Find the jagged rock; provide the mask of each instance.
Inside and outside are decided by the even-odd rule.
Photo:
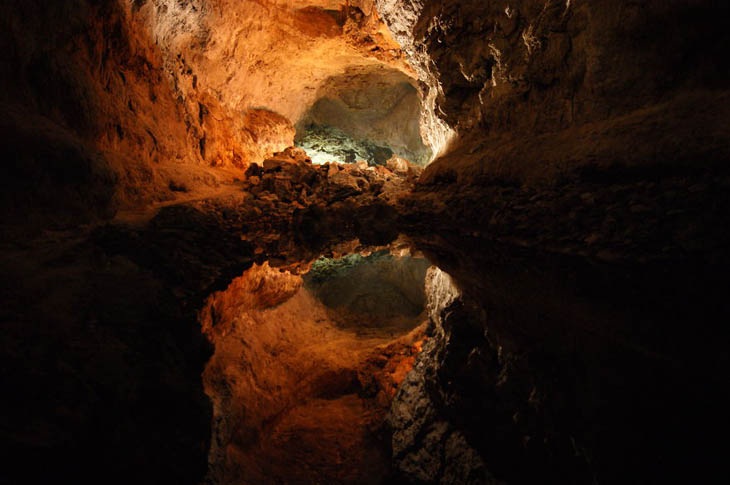
[[[291,165],[293,163],[287,160],[277,159],[266,159],[263,163],[264,172],[271,172],[280,171],[286,166]]]
[[[260,177],[262,174],[262,168],[259,164],[253,163],[248,166],[245,172],[245,176],[249,179],[252,177]]]
[[[339,197],[350,196],[361,192],[367,188],[367,181],[363,178],[354,176],[346,171],[339,171],[332,176],[328,177],[328,181],[337,188]]]
[[[402,174],[407,174],[409,165],[407,160],[396,156],[394,156],[387,161],[386,165],[389,169],[395,173]]]
[[[727,343],[720,337],[728,319],[728,250],[730,77],[726,60],[728,3],[706,0],[661,2],[570,1],[390,0],[240,2],[232,0],[11,1],[0,18],[0,83],[2,283],[0,369],[5,388],[0,454],[5,458],[0,482],[48,483],[50,471],[59,482],[198,483],[206,468],[211,408],[200,388],[200,372],[209,354],[200,336],[197,317],[206,296],[224,287],[256,260],[303,261],[335,248],[337,238],[359,238],[359,244],[384,244],[403,231],[458,283],[462,293],[440,292],[433,281],[432,336],[391,412],[396,466],[411,480],[462,484],[501,478],[512,483],[711,483],[725,472],[726,450],[706,444],[708,432],[727,436]],[[416,168],[314,166],[303,151],[291,149],[297,123],[358,120],[353,129],[384,140],[363,151],[382,162],[393,152],[425,163],[431,156],[416,143],[422,135],[437,157],[421,176]],[[356,385],[359,375],[351,370],[326,374],[320,383],[325,396]],[[364,387],[382,398],[394,386],[374,379]],[[234,427],[230,438],[246,442],[260,430]],[[360,153],[347,147],[342,156],[355,161]],[[286,338],[270,340],[273,355]],[[421,109],[420,130],[412,115]]]
[[[331,164],[326,165],[327,169],[327,177],[328,179],[335,176],[335,175],[339,173],[340,169],[340,165],[333,163],[329,163]]]

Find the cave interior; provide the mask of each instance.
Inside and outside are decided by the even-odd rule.
[[[0,14],[0,229],[0,375],[4,389],[0,417],[0,483],[273,484],[709,484],[726,482],[730,409],[728,339],[723,337],[730,315],[730,70],[726,59],[730,5],[713,0],[408,0],[7,0]]]

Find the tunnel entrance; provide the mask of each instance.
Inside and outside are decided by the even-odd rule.
[[[354,163],[362,160],[371,165],[384,165],[394,154],[422,167],[430,161],[432,154],[431,149],[424,144],[420,132],[421,99],[412,79],[400,71],[378,65],[372,66],[351,66],[342,74],[328,78],[318,90],[316,99],[296,125],[295,145],[305,150],[314,163]]]
[[[303,148],[314,164],[323,164],[328,162],[345,163],[354,163],[361,160],[367,162],[369,166],[380,165],[385,165],[393,155],[393,150],[385,146],[380,146],[366,139],[358,140],[340,129],[331,126],[311,124],[299,132],[295,141],[296,146]]]
[[[204,387],[214,406],[213,434],[211,447],[208,483],[384,483],[391,474],[390,442],[382,424],[397,389],[412,366],[425,338],[425,274],[430,264],[423,258],[393,255],[388,250],[367,254],[354,254],[340,258],[322,257],[314,262],[281,270],[266,264],[255,265],[233,281],[228,289],[212,296],[200,317],[203,329],[215,346],[215,352],[204,372]]]

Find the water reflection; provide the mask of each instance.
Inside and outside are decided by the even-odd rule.
[[[429,263],[411,252],[401,239],[389,247],[365,248],[356,240],[330,247],[325,254],[313,260],[296,261],[290,257],[256,264],[234,280],[226,290],[212,295],[201,313],[202,327],[216,348],[204,374],[206,392],[215,406],[209,478],[214,483],[242,482],[247,483],[383,483],[391,473],[389,442],[382,428],[385,415],[400,383],[413,365],[425,337],[425,306],[424,279]]]

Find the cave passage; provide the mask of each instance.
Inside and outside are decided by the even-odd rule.
[[[321,257],[311,264],[311,269],[300,277],[298,270],[282,271],[267,264],[255,265],[233,281],[227,290],[212,296],[203,317],[203,329],[216,347],[204,374],[205,390],[215,405],[209,477],[213,483],[383,483],[391,474],[390,441],[382,425],[396,390],[411,369],[425,337],[425,304],[424,281],[430,263],[421,258],[393,255],[386,249],[366,255],[354,254],[338,258]]]
[[[331,126],[311,124],[299,132],[296,139],[296,146],[303,148],[314,164],[323,164],[328,162],[347,163],[354,163],[360,160],[367,162],[369,166],[386,164],[393,154],[393,150],[387,147],[377,145],[368,140],[358,140],[339,129]]]
[[[411,79],[400,71],[379,66],[350,66],[343,74],[328,78],[319,90],[317,99],[306,111],[296,125],[295,145],[304,149],[315,164],[330,162],[344,163],[367,162],[369,166],[384,165],[394,155],[421,166],[425,165],[431,160],[432,152],[422,139],[419,124],[421,113],[421,99]]]
[[[0,484],[210,485],[275,484],[626,485],[727,483],[729,446],[716,438],[730,435],[728,324],[730,312],[730,69],[728,58],[730,1],[508,0],[7,0],[0,12],[0,281]]]

